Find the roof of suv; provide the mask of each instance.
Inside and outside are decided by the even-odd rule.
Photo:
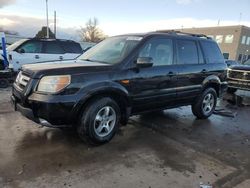
[[[179,37],[184,38],[182,37],[187,38],[193,38],[200,39],[211,40],[212,42],[212,38],[207,36],[203,34],[198,34],[188,33],[172,30],[168,30],[170,31],[157,31],[145,33],[138,33],[132,34],[120,35],[123,36],[132,36],[145,37],[155,35],[165,35]]]
[[[71,42],[78,43],[76,41],[64,39],[54,39],[40,38],[30,38],[26,40],[40,41],[56,41],[67,42]]]

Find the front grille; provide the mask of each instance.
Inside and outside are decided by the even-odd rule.
[[[26,74],[21,71],[20,71],[15,81],[15,84],[20,91],[23,91],[26,87],[30,80],[30,77]]]
[[[229,87],[236,88],[244,90],[250,90],[250,82],[236,81],[230,80],[229,82],[228,80],[228,85]]]
[[[244,81],[250,81],[250,71],[236,70],[228,70],[228,78],[235,80]]]

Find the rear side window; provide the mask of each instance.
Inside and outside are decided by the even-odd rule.
[[[198,51],[197,46],[195,41],[187,40],[177,40],[177,58],[178,64],[198,64],[199,62]]]
[[[66,53],[74,53],[81,54],[83,51],[80,45],[80,44],[73,42],[61,42],[61,44],[63,48]]]
[[[224,61],[223,55],[222,54],[218,46],[215,42],[207,41],[201,41],[201,45],[203,49],[205,57],[207,63],[223,63]]]
[[[63,54],[65,53],[63,49],[58,42],[54,41],[50,42],[45,42],[45,46],[44,53],[51,54]]]

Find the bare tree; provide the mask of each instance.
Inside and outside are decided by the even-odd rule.
[[[98,42],[102,41],[105,37],[104,33],[103,32],[98,26],[98,19],[96,18],[91,19],[91,18],[86,22],[85,27],[80,29],[80,35],[83,41],[90,42]]]

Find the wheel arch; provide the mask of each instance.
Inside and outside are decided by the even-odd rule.
[[[120,121],[122,125],[126,125],[131,112],[131,99],[129,98],[127,90],[123,87],[111,86],[107,86],[109,87],[99,87],[92,90],[75,105],[74,110],[74,116],[77,121],[81,113],[85,108],[88,104],[95,100],[99,98],[108,97],[112,98],[118,105],[120,107],[121,113],[121,121]]]
[[[214,75],[210,76],[209,76],[204,80],[202,86],[203,84],[202,91],[203,91],[208,88],[211,87],[214,89],[215,89],[217,96],[220,96],[221,94],[221,82],[219,77]]]

